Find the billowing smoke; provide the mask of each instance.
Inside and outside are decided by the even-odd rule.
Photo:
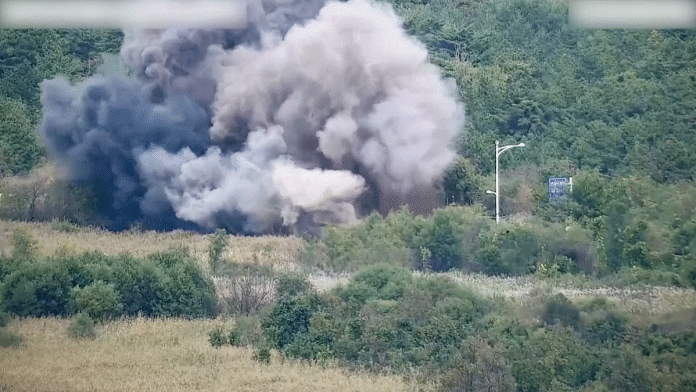
[[[239,0],[239,15],[226,30],[184,29],[144,30],[127,33],[121,56],[132,77],[93,78],[74,87],[61,78],[42,83],[44,117],[41,132],[51,154],[72,178],[96,184],[102,211],[110,220],[112,229],[123,229],[137,221],[156,229],[183,227],[207,230],[222,226],[240,232],[266,232],[283,227],[302,230],[328,223],[349,223],[374,210],[384,213],[405,203],[418,212],[426,212],[438,205],[437,183],[454,156],[449,144],[464,123],[463,109],[455,98],[455,85],[442,79],[436,66],[429,63],[426,48],[403,31],[400,20],[389,7],[364,0],[325,3],[318,0]]]

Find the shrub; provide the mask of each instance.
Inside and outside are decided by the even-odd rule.
[[[326,229],[323,242],[324,248],[314,244],[311,249],[312,253],[304,255],[305,259],[312,258],[316,261],[321,261],[324,252],[326,256],[326,263],[328,268],[337,272],[357,270],[361,268],[379,263],[385,263],[403,266],[409,266],[412,262],[412,253],[407,246],[407,241],[412,240],[413,218],[405,211],[393,213],[394,218],[383,219],[379,214],[375,213],[367,217],[359,224],[349,228],[341,227],[330,227]]]
[[[475,256],[481,233],[488,231],[491,224],[490,219],[484,215],[483,210],[479,207],[457,207],[452,206],[436,210],[432,217],[424,222],[424,226],[416,236],[414,243],[414,251],[418,252],[420,258],[427,258],[426,268],[439,272],[464,268],[471,270],[478,270]]]
[[[611,303],[605,297],[595,297],[586,304],[580,307],[582,324],[582,333],[586,340],[592,344],[603,344],[607,342],[618,341],[623,337],[628,321],[628,317],[622,313]]]
[[[548,299],[544,307],[542,319],[547,325],[559,324],[577,329],[580,321],[580,310],[575,306],[563,294],[559,293]]]
[[[57,231],[67,233],[72,233],[77,231],[78,229],[77,225],[69,221],[65,220],[57,219],[53,219],[51,223],[51,229]]]
[[[19,227],[21,228],[16,228],[13,232],[12,240],[13,242],[13,250],[12,257],[16,259],[18,258],[25,259],[30,259],[36,256],[37,250],[37,241],[32,237],[30,233],[23,228]]]
[[[638,392],[645,392],[654,391],[658,387],[656,379],[658,372],[636,347],[625,343],[620,346],[618,350],[612,350],[605,353],[603,371],[606,385],[613,391]]]
[[[507,358],[507,353],[497,347],[492,347],[485,341],[479,337],[470,337],[463,341],[459,353],[449,366],[441,381],[442,390],[464,392],[473,392],[484,391],[496,392],[515,391],[515,384]]]
[[[0,328],[5,327],[6,327],[8,322],[9,322],[10,316],[10,315],[1,309],[0,310]]]
[[[266,345],[259,345],[255,350],[252,358],[257,361],[261,363],[268,364],[270,364],[271,359],[271,355],[270,348]]]
[[[84,313],[78,313],[72,317],[68,329],[70,336],[77,338],[88,338],[92,339],[96,337],[96,333],[94,329],[94,323],[88,314]]]
[[[223,229],[218,229],[211,237],[208,249],[209,261],[212,274],[216,272],[218,264],[221,260],[223,254],[228,244],[227,232]]]
[[[498,275],[523,275],[535,272],[537,261],[540,255],[540,248],[538,239],[533,229],[516,223],[506,223],[495,226],[496,228],[486,233],[482,240],[478,252],[478,256],[481,261],[483,270],[489,274]]]
[[[271,346],[278,349],[284,349],[293,342],[300,336],[308,334],[311,317],[316,310],[316,305],[312,303],[306,298],[295,298],[291,299],[281,299],[275,304],[267,316],[262,319],[261,325],[264,335]]]
[[[22,336],[6,330],[4,327],[0,327],[0,348],[18,347],[23,340]]]
[[[225,266],[222,277],[215,277],[220,300],[226,311],[232,314],[249,316],[248,315],[258,313],[262,308],[270,305],[274,300],[276,289],[276,283],[272,267],[262,265],[247,263],[232,263]]]
[[[66,269],[57,264],[46,261],[24,262],[15,268],[13,272],[6,276],[0,288],[0,292],[3,299],[5,310],[22,317],[31,316],[68,315],[69,311],[69,301],[72,284],[70,277],[67,273]]]
[[[223,328],[218,326],[213,329],[213,330],[209,332],[209,338],[208,340],[213,347],[218,348],[229,343],[230,343],[226,334],[225,333]]]
[[[447,203],[468,204],[472,204],[480,199],[482,186],[482,179],[476,167],[466,157],[458,156],[455,162],[453,162],[445,175],[443,186]]]
[[[82,288],[76,287],[71,290],[71,294],[73,305],[73,312],[78,313],[84,312],[89,315],[93,320],[104,320],[113,318],[118,316],[122,313],[123,307],[120,303],[118,294],[113,284],[108,284],[102,281],[97,281]]]
[[[388,300],[393,300],[401,297],[407,288],[412,282],[412,277],[410,272],[403,268],[386,264],[379,264],[374,266],[365,268],[357,272],[349,284],[338,290],[338,295],[346,302],[364,303],[371,299]]]
[[[261,325],[259,319],[256,317],[243,317],[236,319],[235,324],[229,334],[229,344],[236,346],[246,346],[251,344],[255,344],[261,341],[262,337]]]
[[[279,274],[277,280],[277,296],[280,298],[290,298],[300,296],[311,293],[315,290],[312,285],[308,280],[307,275],[293,272]]]

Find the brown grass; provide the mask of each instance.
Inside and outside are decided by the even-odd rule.
[[[126,252],[139,257],[174,247],[188,247],[192,254],[204,265],[208,266],[208,246],[212,235],[181,231],[166,232],[144,231],[129,231],[118,233],[92,228],[80,228],[75,232],[63,232],[53,229],[51,223],[32,223],[0,220],[0,251],[9,254],[12,250],[12,233],[17,228],[23,228],[38,241],[39,253],[43,255],[54,255],[58,250],[78,253],[90,250],[96,250],[109,254],[116,254]],[[285,237],[263,236],[257,237],[235,236],[229,235],[228,247],[223,257],[227,262],[247,262],[273,265],[276,270],[294,269],[297,256],[302,248],[302,238],[289,236]]]
[[[324,391],[396,391],[410,389],[401,378],[394,376],[373,376],[361,373],[350,373],[335,367],[304,364],[292,361],[283,362],[275,355],[270,364],[265,365],[252,360],[253,350],[249,348],[226,347],[215,349],[208,342],[207,332],[217,325],[223,324],[221,320],[135,319],[115,321],[97,328],[96,340],[76,340],[69,337],[66,330],[70,320],[51,318],[30,318],[12,322],[9,328],[24,335],[24,345],[14,349],[0,349],[0,385],[13,390],[66,391]]]

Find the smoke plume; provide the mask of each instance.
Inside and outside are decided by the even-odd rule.
[[[131,70],[131,77],[96,77],[75,86],[60,78],[42,83],[44,117],[41,132],[50,153],[72,179],[95,183],[102,212],[110,219],[112,229],[123,229],[138,221],[154,229],[190,228],[208,230],[221,226],[237,232],[266,232],[283,228],[305,230],[329,223],[349,223],[374,210],[384,213],[405,203],[416,212],[427,212],[439,204],[436,185],[454,156],[449,144],[464,122],[463,108],[455,99],[455,85],[441,78],[438,68],[429,63],[426,48],[403,31],[400,21],[391,8],[364,0],[325,3],[319,0],[238,0],[240,13],[225,30],[177,28],[128,32],[121,53],[122,62]]]

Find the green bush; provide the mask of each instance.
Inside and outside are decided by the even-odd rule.
[[[452,269],[460,269],[477,270],[476,252],[481,234],[489,230],[491,225],[490,219],[484,215],[483,210],[479,207],[462,207],[450,206],[435,211],[432,217],[425,221],[423,228],[419,231],[415,239],[414,250],[420,253],[421,258],[427,258],[425,268],[440,272]]]
[[[559,293],[548,299],[544,307],[542,318],[545,324],[550,325],[558,324],[576,329],[579,327],[580,319],[580,310],[575,306],[563,294]]]
[[[541,253],[540,245],[536,234],[532,228],[515,223],[505,223],[499,225],[494,229],[486,233],[482,240],[477,254],[485,272],[495,275],[524,275],[535,272]]]
[[[36,256],[37,250],[37,241],[32,237],[30,233],[23,228],[16,228],[13,232],[12,238],[13,246],[13,250],[12,257],[16,259],[30,259]]]
[[[209,332],[209,337],[208,341],[213,347],[218,348],[222,346],[230,343],[228,337],[225,333],[223,328],[218,326],[213,329],[213,330]]]
[[[627,327],[628,321],[628,317],[617,309],[616,306],[603,297],[595,297],[586,304],[580,307],[581,313],[582,329],[582,333],[586,341],[592,344],[604,344],[610,342],[617,342],[622,339]]]
[[[94,327],[94,323],[88,314],[84,313],[78,313],[72,317],[68,329],[68,331],[71,337],[78,338],[87,338],[92,339],[96,337],[96,333]]]
[[[265,337],[272,348],[283,350],[296,341],[305,337],[309,332],[310,321],[314,313],[318,308],[318,304],[312,295],[307,297],[285,298],[280,299],[266,316],[261,320],[261,327]]]
[[[253,355],[253,359],[261,363],[268,364],[270,364],[271,358],[271,354],[270,349],[268,346],[264,345],[259,345],[255,350]]]
[[[208,254],[211,271],[212,273],[216,273],[217,267],[221,260],[224,252],[228,245],[228,240],[226,231],[223,229],[218,229],[211,237],[210,242],[208,248]]]
[[[70,291],[73,286],[65,267],[49,261],[28,261],[17,265],[11,273],[7,275],[0,286],[0,292],[3,299],[4,310],[22,317],[31,316],[68,315],[70,308]]]
[[[0,310],[0,327],[6,327],[10,319],[10,315],[1,309]]]
[[[242,317],[235,320],[235,325],[231,330],[228,337],[229,343],[234,346],[246,346],[255,344],[261,341],[263,336],[262,334],[260,321],[258,317]]]
[[[277,287],[276,292],[278,298],[290,298],[313,293],[314,289],[311,283],[308,279],[307,275],[293,272],[286,273],[283,273],[278,275],[276,282]]]
[[[488,391],[493,392],[515,392],[515,382],[508,361],[506,352],[498,347],[492,347],[485,341],[479,337],[470,337],[463,341],[458,353],[452,361],[442,378],[440,386],[442,390],[468,392]]]
[[[364,268],[357,272],[349,283],[345,288],[340,288],[337,295],[347,302],[354,302],[363,304],[372,299],[379,300],[392,300],[400,298],[412,282],[412,277],[410,272],[403,268],[386,264],[379,264],[374,266]]]
[[[73,304],[73,313],[85,313],[95,320],[107,320],[122,315],[123,307],[120,303],[119,296],[115,288],[114,284],[108,284],[102,281],[97,281],[85,287],[74,287],[71,291],[71,296]]]
[[[648,392],[657,390],[658,385],[657,382],[658,372],[649,360],[643,356],[641,352],[635,347],[624,342],[618,349],[605,352],[603,359],[604,366],[602,367],[602,371],[607,387],[613,391],[628,392]]]
[[[315,263],[325,263],[327,268],[336,272],[355,271],[361,268],[379,263],[385,263],[403,266],[410,266],[413,261],[413,255],[408,246],[413,239],[417,219],[412,216],[408,211],[403,210],[394,212],[384,219],[378,214],[374,213],[366,218],[359,224],[349,228],[343,227],[330,227],[326,229],[323,241],[323,246],[316,244],[312,245],[303,256],[307,261],[311,260]]]
[[[5,264],[7,274],[0,285],[4,310],[20,316],[68,315],[75,310],[84,310],[97,319],[116,317],[122,313],[126,315],[207,317],[215,314],[217,300],[213,283],[204,273],[185,249],[176,249],[166,252],[160,252],[142,260],[126,254],[115,256],[106,256],[97,252],[87,252],[80,255],[69,255],[59,254],[51,258],[20,260],[11,265]],[[70,309],[75,306],[80,309]]]
[[[18,347],[21,343],[23,341],[23,337],[21,335],[13,333],[14,332],[7,331],[5,327],[0,327],[0,348],[5,348]]]

